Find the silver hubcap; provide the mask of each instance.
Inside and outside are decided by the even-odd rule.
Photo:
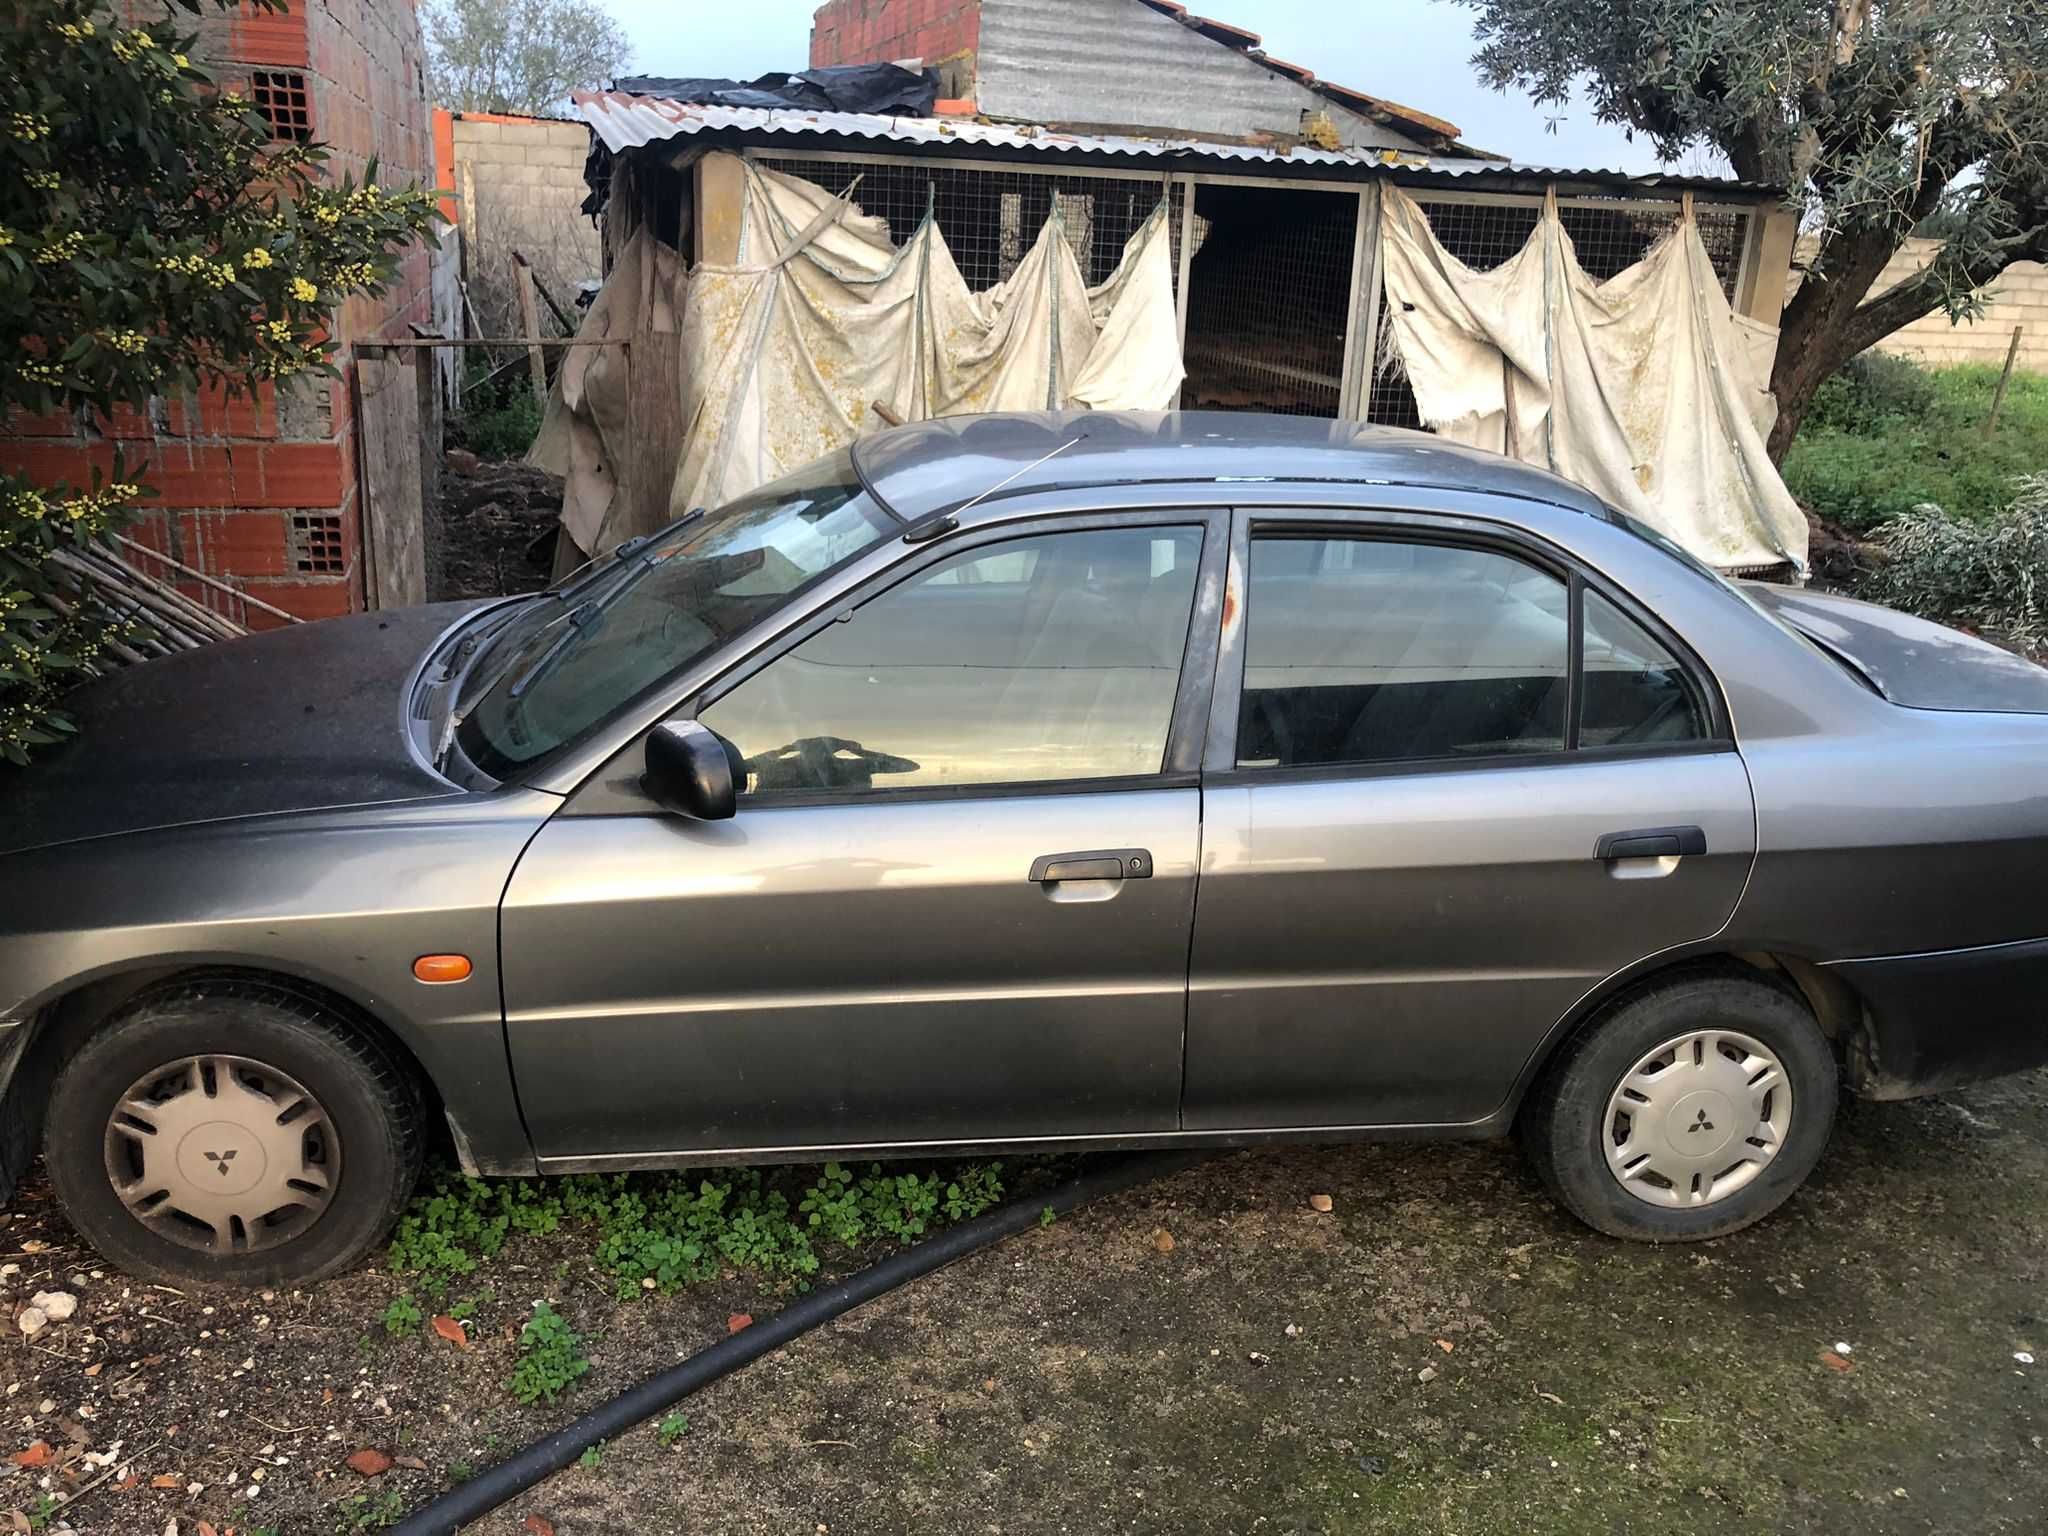
[[[1665,1207],[1700,1207],[1732,1196],[1756,1177],[1783,1146],[1793,1109],[1789,1080],[1781,1061],[1756,1039],[1726,1030],[1701,1030],[1672,1039],[1650,1051],[1623,1078],[1608,1101],[1605,1148],[1612,1174],[1634,1197]]]
[[[105,1136],[105,1163],[115,1191],[133,1216],[159,1234],[186,1247],[222,1254],[259,1251],[289,1241],[314,1224],[330,1202],[340,1175],[340,1144],[323,1106],[295,1080],[265,1064],[240,1056],[210,1055],[185,1058],[153,1071],[130,1087],[110,1115]]]

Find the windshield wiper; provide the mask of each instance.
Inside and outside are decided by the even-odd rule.
[[[591,600],[580,605],[569,614],[560,632],[532,663],[508,685],[506,693],[506,724],[520,745],[528,744],[523,716],[525,696],[551,673],[577,640],[600,629],[606,620],[607,612],[599,601]]]

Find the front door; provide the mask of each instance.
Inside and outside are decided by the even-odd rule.
[[[506,891],[502,928],[508,1037],[527,1124],[542,1157],[598,1163],[672,1154],[953,1143],[1173,1130],[1177,1125],[1189,946],[1201,833],[1197,764],[1220,597],[1195,624],[1197,584],[1220,594],[1223,533],[1200,516],[1122,515],[964,535],[798,632],[794,645],[720,678],[694,711],[744,759],[745,786],[733,820],[706,824],[607,798],[596,815],[573,802],[535,838]]]
[[[1205,787],[1204,869],[1192,960],[1185,1123],[1191,1129],[1471,1123],[1500,1109],[1532,1051],[1578,998],[1610,974],[1662,950],[1712,936],[1731,916],[1754,858],[1750,785],[1705,676],[1643,615],[1545,551],[1361,518],[1311,526],[1263,514],[1240,526],[1242,617],[1225,635]]]

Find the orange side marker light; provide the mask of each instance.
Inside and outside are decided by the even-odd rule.
[[[444,984],[457,983],[468,979],[473,971],[473,964],[467,956],[459,954],[431,954],[418,957],[413,964],[413,973],[420,982],[430,984]]]

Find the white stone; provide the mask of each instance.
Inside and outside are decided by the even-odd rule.
[[[59,1322],[67,1320],[74,1315],[77,1309],[77,1298],[72,1293],[61,1291],[37,1292],[32,1298],[31,1305],[42,1310],[50,1321]]]
[[[48,1325],[49,1319],[46,1313],[38,1307],[32,1305],[23,1310],[17,1317],[17,1323],[22,1333],[31,1337],[39,1333]]]

